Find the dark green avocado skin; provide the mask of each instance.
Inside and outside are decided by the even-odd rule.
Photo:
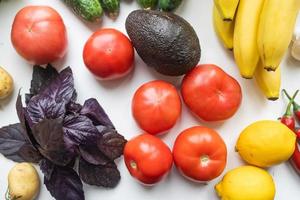
[[[195,31],[189,23],[181,17],[172,13],[149,10],[136,10],[129,14],[126,20],[126,30],[138,54],[148,66],[153,67],[159,72],[165,75],[174,76],[179,76],[187,73],[197,65],[200,59],[201,53],[199,40]]]

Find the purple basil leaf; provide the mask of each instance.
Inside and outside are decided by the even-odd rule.
[[[25,114],[26,114],[25,108],[23,107],[21,95],[19,93],[17,98],[16,105],[17,114],[21,124],[25,131],[22,133],[24,133],[24,137],[33,145],[36,146],[37,143],[33,137],[31,130],[27,122]]]
[[[85,199],[84,195],[83,186],[81,181],[78,175],[74,170],[74,169],[68,167],[64,167],[54,166],[54,169],[52,170],[51,175],[47,174],[44,179],[44,183],[51,194],[56,200],[83,200]],[[50,162],[46,164],[51,164]],[[48,172],[45,169],[44,171]]]
[[[78,145],[87,143],[89,141],[95,141],[97,137],[99,137],[100,134],[97,129],[93,124],[91,120],[88,118],[84,116],[78,115],[69,115],[65,117],[63,125],[64,137],[68,139],[64,140],[67,141],[67,145],[68,147],[73,146],[78,146]]]
[[[104,165],[112,161],[104,155],[98,148],[96,144],[87,144],[85,145],[80,145],[79,148],[79,152],[81,157],[86,161],[92,164],[97,165]]]
[[[55,164],[62,166],[65,166],[71,162],[73,158],[72,153],[68,152],[66,148],[63,136],[62,119],[57,118],[59,119],[45,119],[37,124],[33,127],[33,134],[36,140],[40,146],[39,149],[40,153]]]
[[[48,64],[46,68],[36,65],[33,68],[33,72],[32,79],[31,83],[30,94],[35,95],[39,94],[42,91],[56,78],[59,74],[56,69],[49,64]]]
[[[120,179],[120,173],[117,168],[116,164],[113,162],[108,163],[105,165],[94,165],[90,164],[84,160],[80,158],[79,165],[79,174],[82,181],[90,185],[93,185],[107,187],[112,188],[116,186],[119,183]]]
[[[72,101],[68,104],[67,105],[66,110],[68,115],[69,114],[75,114],[79,113],[82,108],[82,105],[79,104],[73,101]]]
[[[57,77],[53,79],[50,83],[40,94],[33,97],[29,102],[26,110],[28,117],[29,115],[28,121],[31,128],[37,123],[44,119],[53,119],[57,118],[64,117],[66,110],[66,106],[72,99],[76,99],[76,92],[74,88],[74,82],[73,77],[72,70],[68,67],[61,72]]]
[[[84,115],[88,117],[92,120],[95,125],[101,125],[108,126],[114,128],[114,126],[108,116],[103,109],[96,99],[92,98],[87,100],[86,100],[80,112],[80,114]]]
[[[37,163],[43,158],[42,156],[35,147],[31,144],[28,143],[24,145],[20,148],[19,153],[19,154],[24,160],[24,161],[33,163]]]
[[[127,141],[125,139],[122,135],[118,134],[116,130],[112,129],[108,132],[104,133],[101,139],[97,140],[97,143],[98,147],[103,154],[111,160],[114,160],[122,155],[123,155],[123,153],[124,147]]]
[[[70,103],[71,102],[76,102],[78,94],[77,93],[75,89],[74,89],[71,99]]]
[[[53,163],[46,159],[42,159],[39,164],[40,168],[44,175],[44,179],[50,180],[51,177],[54,170],[55,166]]]
[[[42,96],[38,95],[32,98],[27,107],[26,111],[26,115],[28,115],[28,121],[31,128],[37,123],[43,120],[44,119],[51,119],[60,118],[64,117],[65,111],[65,103],[63,102],[57,102],[49,96],[45,95]]]
[[[25,110],[22,103],[22,98],[20,94],[20,92],[19,92],[16,103],[16,108],[17,114],[21,124],[24,127],[22,128],[26,128],[25,121]]]
[[[21,124],[17,123],[19,124],[15,124],[4,127],[0,129],[0,153],[2,154],[9,159],[10,159],[17,162],[38,162],[41,158],[41,156],[37,150],[28,142],[24,136],[25,131]]]
[[[63,103],[67,104],[72,100],[75,98],[76,94],[74,86],[74,83],[73,74],[70,66],[59,73],[59,76],[58,76],[53,80],[51,82],[48,86],[40,95],[44,96],[44,95],[48,96],[58,103],[65,102]]]
[[[34,95],[32,94],[25,94],[25,102],[27,106],[29,102]]]

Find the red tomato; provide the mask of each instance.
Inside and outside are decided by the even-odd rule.
[[[185,130],[178,136],[173,147],[173,155],[175,164],[177,168],[181,171],[183,175],[190,179],[197,181],[209,181],[219,176],[223,171],[226,165],[227,155],[227,149],[225,144],[223,140],[218,133],[211,129],[205,127],[197,126]]]
[[[84,62],[86,66],[97,78],[102,79],[113,79],[121,77],[129,73],[133,68],[134,54],[134,50],[131,41],[122,33],[117,30],[113,29],[102,29],[95,32],[88,40],[84,46],[83,55]]]
[[[12,27],[11,34],[11,40],[14,47],[19,54],[28,61],[35,64],[45,64],[50,63],[56,60],[61,58],[65,55],[67,46],[67,35],[65,26],[63,20],[57,11],[50,7],[46,6],[27,6],[20,10],[15,17]]]
[[[241,88],[238,82],[234,78],[230,76],[217,66],[210,64],[205,65],[200,65],[192,70],[185,76],[183,81],[181,90],[184,101],[191,110],[194,113],[200,118],[206,121],[218,121],[227,119],[234,115],[240,105],[242,98]]]
[[[125,163],[131,175],[141,182],[145,184],[154,184],[160,181],[171,169],[173,160],[171,151],[168,146],[159,139],[149,134],[143,134],[138,136],[127,142],[124,149],[124,157]]]
[[[135,93],[132,102],[132,110],[134,118],[142,129],[147,132],[154,135],[165,132],[174,126],[181,113],[181,102],[180,97],[175,87],[169,83],[160,80],[156,80],[147,83],[141,86]]]

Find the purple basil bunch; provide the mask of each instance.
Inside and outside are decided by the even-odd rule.
[[[89,99],[85,101],[83,105],[76,103],[77,94],[74,86],[74,81],[72,71],[69,67],[63,70],[59,73],[50,64],[45,68],[38,66],[34,66],[31,84],[30,93],[25,96],[26,105],[24,108],[19,94],[15,105],[20,123],[7,126],[0,129],[0,152],[7,158],[17,162],[27,162],[38,163],[44,175],[44,183],[52,196],[58,200],[85,200],[82,181],[88,184],[105,187],[115,187],[120,179],[120,173],[115,163],[115,159],[119,158],[123,153],[124,146],[126,142],[125,138],[116,131],[114,126],[105,112],[96,99]]]

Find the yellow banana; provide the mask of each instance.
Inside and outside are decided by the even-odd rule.
[[[217,34],[219,38],[222,42],[224,46],[228,49],[232,50],[233,48],[233,43],[234,25],[234,21],[223,21],[216,7],[217,6],[214,6],[213,11],[213,22],[216,34]]]
[[[239,0],[214,0],[215,5],[217,8],[220,14],[221,18],[225,21],[233,21],[235,15],[239,2]]]
[[[276,100],[278,99],[280,94],[281,80],[281,70],[279,66],[276,70],[277,71],[269,71],[265,70],[262,61],[260,61],[257,67],[255,74],[255,78],[258,85],[261,90],[266,97],[270,100]]]
[[[257,64],[259,60],[259,56],[257,44],[257,33],[259,18],[263,5],[264,0],[240,0],[239,6],[235,20],[234,40],[233,44],[235,60],[239,68],[241,76],[248,79],[253,78]]]
[[[260,57],[264,64],[264,67],[268,70],[275,70],[280,63],[288,47],[292,37],[297,16],[300,6],[300,0],[265,0],[264,6],[262,10],[258,31],[258,40],[257,40]]]

